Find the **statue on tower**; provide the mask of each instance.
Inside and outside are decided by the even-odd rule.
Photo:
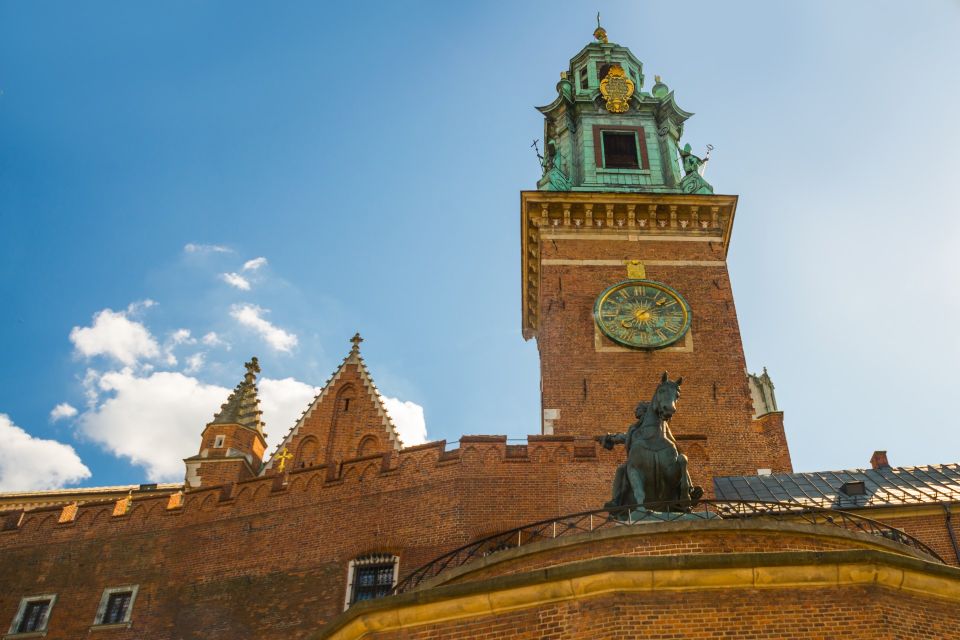
[[[633,511],[686,511],[693,507],[703,495],[703,488],[693,485],[687,467],[687,457],[679,452],[668,423],[676,411],[683,377],[671,382],[665,371],[651,401],[638,403],[635,412],[636,420],[625,433],[601,435],[598,439],[608,450],[618,443],[623,443],[627,451],[627,461],[616,470],[612,488],[612,498],[604,506],[612,512],[623,511],[631,505],[637,505]]]
[[[564,170],[564,158],[555,139],[551,138],[545,143],[544,154],[541,154],[537,148],[538,140],[534,140],[532,146],[535,150],[543,172],[543,176],[548,177],[548,190],[557,191],[569,191],[571,186],[570,180],[567,174]]]
[[[692,146],[688,143],[679,151],[685,175],[680,183],[680,187],[683,193],[694,194],[713,194],[713,188],[703,177],[703,170],[706,164],[709,160],[709,153],[703,158],[699,157],[692,153]],[[708,145],[708,148],[713,148]]]

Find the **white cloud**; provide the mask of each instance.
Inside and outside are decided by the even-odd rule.
[[[77,415],[78,411],[77,409],[68,403],[60,403],[53,408],[50,413],[50,421],[55,422],[64,419],[71,418]]]
[[[226,246],[211,244],[207,244],[187,243],[184,247],[184,251],[188,253],[206,253],[210,252],[221,253],[231,253],[234,251]]]
[[[151,299],[145,299],[140,301],[136,301],[129,304],[126,311],[126,315],[138,315],[143,311],[157,305],[158,303]]]
[[[205,345],[211,347],[217,347],[221,346],[230,351],[231,345],[220,338],[216,332],[209,332],[201,338],[201,342]]]
[[[283,352],[290,352],[298,343],[297,336],[274,325],[262,316],[270,311],[253,304],[232,305],[230,315],[242,325],[255,331],[275,350]]]
[[[184,474],[183,458],[197,453],[201,432],[230,394],[227,388],[202,383],[195,378],[176,372],[156,372],[140,377],[129,368],[121,371],[108,372],[96,379],[99,395],[106,398],[80,417],[78,424],[80,433],[114,454],[146,468],[148,478],[152,481],[181,481]]]
[[[288,377],[283,379],[274,379],[262,378],[258,383],[259,393],[261,400],[261,407],[264,413],[263,419],[266,423],[267,431],[275,436],[274,441],[286,434],[287,430],[294,425],[299,416],[309,405],[320,389],[313,386]]]
[[[205,362],[205,352],[199,352],[186,357],[186,367],[184,370],[185,373],[190,374],[195,373],[201,369]]]
[[[220,274],[221,279],[231,286],[244,291],[250,290],[251,286],[249,281],[239,274],[231,272],[227,273]]]
[[[0,413],[0,442],[4,443],[0,450],[0,491],[25,491],[60,488],[67,484],[76,483],[91,476],[90,471],[84,464],[71,446],[52,440],[35,438],[13,423],[9,416]]]
[[[190,330],[182,328],[173,332],[170,336],[170,342],[172,345],[189,344],[195,344],[196,340],[192,338]]]
[[[264,257],[259,257],[246,261],[243,266],[243,270],[246,271],[257,270],[262,267],[266,265],[269,261]]]
[[[132,366],[141,358],[152,358],[160,355],[159,345],[144,325],[128,318],[127,314],[152,305],[152,300],[130,306],[126,312],[115,312],[110,309],[101,310],[93,316],[93,324],[89,327],[74,327],[69,336],[78,353],[88,358],[99,355],[104,355],[114,358],[125,365]]]
[[[411,401],[405,401],[395,398],[383,396],[382,399],[404,446],[411,446],[421,444],[427,441],[427,433],[423,407]]]

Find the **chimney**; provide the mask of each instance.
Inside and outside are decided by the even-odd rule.
[[[874,452],[870,460],[871,466],[874,470],[878,469],[891,468],[887,458],[887,451],[878,451]]]

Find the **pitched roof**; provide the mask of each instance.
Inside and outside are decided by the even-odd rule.
[[[807,505],[841,509],[870,506],[885,506],[960,501],[960,463],[915,467],[896,467],[803,473],[718,477],[714,478],[714,487],[717,500],[733,500],[793,502]],[[849,495],[840,489],[849,482],[863,482],[863,495]]]
[[[237,424],[257,431],[262,434],[264,425],[261,419],[262,412],[259,406],[258,390],[255,383],[256,375],[260,370],[257,357],[253,357],[250,362],[244,363],[247,371],[242,381],[237,385],[210,424]]]
[[[402,444],[398,432],[383,403],[382,398],[363,359],[360,355],[359,345],[363,340],[358,333],[351,340],[353,345],[350,351],[333,374],[326,382],[322,390],[316,395],[307,408],[300,416],[295,424],[274,449],[274,453],[279,452],[290,443],[313,412],[330,393],[348,365],[356,365],[363,384],[370,398],[377,408],[377,412],[381,419],[382,426],[391,445],[394,450],[401,450]],[[272,455],[266,461],[261,472],[272,467],[273,459]]]

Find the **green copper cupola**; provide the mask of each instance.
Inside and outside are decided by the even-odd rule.
[[[571,59],[568,70],[562,72],[554,101],[538,109],[544,116],[544,151],[540,158],[544,173],[538,182],[538,189],[560,191],[681,193],[709,194],[714,190],[702,177],[705,160],[694,155],[689,145],[680,148],[684,122],[693,115],[677,106],[673,91],[658,77],[649,92],[644,91],[643,65],[628,48],[609,41],[599,21],[593,40]]]

